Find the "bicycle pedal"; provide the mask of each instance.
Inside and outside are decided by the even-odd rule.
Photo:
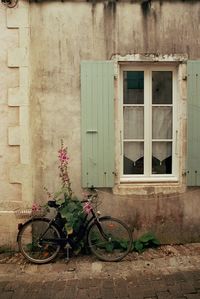
[[[64,249],[68,249],[66,248],[72,249],[71,245],[68,243],[64,246]]]

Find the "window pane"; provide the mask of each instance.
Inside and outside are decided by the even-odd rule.
[[[152,149],[152,174],[171,174],[172,172],[172,142],[153,142]]]
[[[144,137],[144,108],[142,107],[124,107],[123,114],[124,112],[124,139],[143,139]]]
[[[172,104],[172,72],[170,71],[153,71],[152,74],[152,103],[155,104]]]
[[[153,107],[152,114],[152,135],[153,139],[172,139],[172,107]]]
[[[143,104],[144,102],[144,72],[142,71],[124,71],[123,74],[123,82],[124,104]]]
[[[142,142],[124,142],[124,174],[143,174],[144,172],[144,143]]]

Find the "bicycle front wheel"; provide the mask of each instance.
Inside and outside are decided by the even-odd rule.
[[[51,224],[49,219],[35,218],[37,219],[32,219],[23,225],[18,235],[18,243],[20,252],[30,261],[37,264],[43,264],[48,262],[54,259],[58,253],[61,246],[57,243],[60,238],[60,234],[58,230],[55,226]]]
[[[132,235],[129,229],[126,224],[119,220],[111,217],[107,217],[103,218],[100,218],[98,223],[94,222],[91,226],[88,231],[88,239],[87,237],[89,247],[92,253],[97,256],[100,260],[107,261],[119,261],[123,259],[130,251],[132,244]]]

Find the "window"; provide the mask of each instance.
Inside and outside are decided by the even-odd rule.
[[[177,152],[178,148],[177,112],[176,77],[176,69],[171,67],[149,67],[123,67],[121,70],[121,126],[120,130],[121,142],[121,181],[133,180],[174,180],[177,176]]]

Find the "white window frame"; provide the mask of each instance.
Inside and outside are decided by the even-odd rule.
[[[120,164],[120,182],[162,182],[166,181],[167,182],[172,181],[177,182],[178,180],[179,169],[178,168],[178,131],[179,127],[178,122],[178,74],[176,66],[170,66],[162,65],[161,64],[155,66],[151,64],[152,65],[131,65],[121,66],[120,71],[120,134],[120,157],[121,155]],[[123,127],[123,71],[144,71],[144,137],[144,174],[140,175],[123,175],[123,133],[124,132]],[[173,117],[172,124],[173,122],[172,145],[172,174],[151,174],[152,152],[152,89],[152,71],[171,71],[173,75],[172,83],[173,85],[172,92],[173,102],[172,100],[173,113]],[[146,103],[145,99],[149,99]],[[147,140],[145,136],[149,136]]]

